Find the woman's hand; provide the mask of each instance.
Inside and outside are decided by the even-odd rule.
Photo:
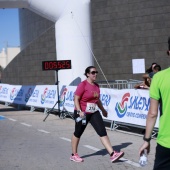
[[[79,114],[80,117],[84,117],[84,112],[81,111]]]
[[[99,99],[97,104],[99,108],[102,112],[102,115],[105,117],[109,116],[108,115],[107,111],[105,110],[100,99]]]
[[[104,109],[103,111],[102,109],[102,113],[104,117],[107,117],[108,116],[108,112]]]

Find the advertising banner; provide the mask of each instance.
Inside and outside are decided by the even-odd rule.
[[[108,112],[108,118],[106,118],[104,119],[113,120],[119,122],[129,123],[130,124],[134,124],[142,126],[146,126],[146,121],[147,115],[149,108],[150,104],[149,91],[147,90],[124,89],[123,90],[105,89],[101,89],[101,100],[104,106]],[[158,117],[155,127],[158,127],[158,122],[159,118]],[[106,98],[105,102],[103,102],[102,98],[102,96],[104,96],[103,98]]]
[[[38,108],[52,108],[56,103],[55,109],[60,108],[61,112],[63,110],[73,113],[74,109],[74,93],[76,89],[76,86],[70,86],[60,85],[59,89],[59,95],[57,92],[57,85],[48,85],[26,86],[16,85],[0,84],[0,101],[1,101],[29,106],[33,106]],[[132,89],[127,89],[119,90],[115,89],[101,88],[100,91],[100,98],[102,103],[104,107],[108,113],[108,118],[103,117],[104,119],[131,124],[142,126],[146,126],[146,119],[150,104],[149,92],[148,90]],[[158,118],[155,127],[158,127],[159,117]],[[59,99],[59,107],[58,105],[58,97]]]
[[[6,84],[0,84],[0,101],[6,102],[10,102],[9,99],[9,93],[10,95],[9,89],[10,85]]]

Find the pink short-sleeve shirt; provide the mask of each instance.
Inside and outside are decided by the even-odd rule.
[[[91,84],[86,80],[82,81],[77,87],[76,92],[75,90],[75,95],[79,96],[80,98],[80,106],[82,111],[87,113],[87,114],[91,112],[87,112],[87,108],[89,105],[89,103],[95,105],[98,101],[100,97],[100,89],[98,84],[96,83],[93,85]]]

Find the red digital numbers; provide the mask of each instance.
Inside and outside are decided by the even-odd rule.
[[[71,60],[58,60],[56,61],[43,61],[42,64],[42,69],[45,70],[54,70],[67,69],[71,69]]]

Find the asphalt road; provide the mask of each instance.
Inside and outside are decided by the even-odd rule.
[[[156,142],[154,138],[151,142],[151,152],[148,156],[148,164],[144,167],[140,167],[138,163],[139,159],[138,150],[142,143],[142,136],[136,133],[132,134],[128,132],[112,131],[107,128],[108,135],[110,138],[113,148],[117,150],[122,150],[126,153],[123,158],[115,163],[111,163],[107,152],[102,145],[98,136],[90,124],[89,124],[82,137],[79,146],[79,155],[86,160],[82,163],[76,163],[69,160],[71,153],[71,137],[74,130],[74,121],[70,118],[61,119],[55,115],[49,115],[44,123],[43,120],[45,116],[43,112],[37,111],[31,112],[28,110],[17,110],[13,107],[0,104],[0,170],[127,170],[151,170],[153,166],[154,161]]]

